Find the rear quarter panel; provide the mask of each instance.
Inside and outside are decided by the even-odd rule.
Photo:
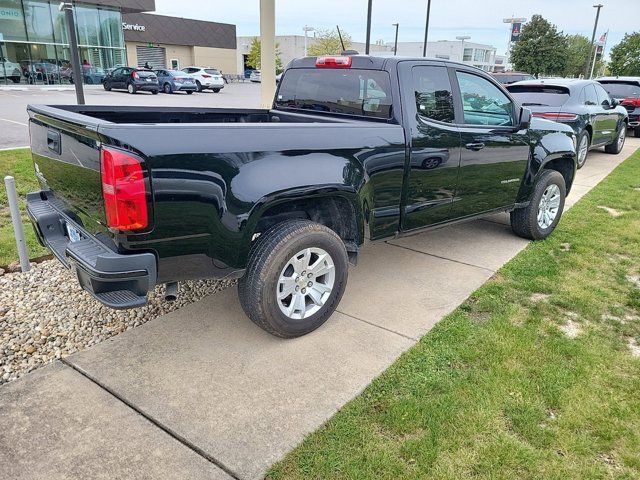
[[[258,220],[265,210],[279,203],[301,198],[339,196],[346,198],[354,205],[362,238],[367,220],[371,220],[372,236],[390,235],[397,231],[405,154],[403,130],[401,126],[369,122],[348,122],[344,123],[285,124],[269,123],[173,125],[103,125],[99,131],[108,141],[139,153],[148,161],[154,202],[154,229],[146,234],[121,239],[125,248],[132,250],[153,250],[161,260],[159,266],[159,281],[181,279],[183,275],[207,277],[212,264],[217,269],[237,270],[244,268]],[[376,210],[383,213],[394,205],[395,215],[375,215]]]

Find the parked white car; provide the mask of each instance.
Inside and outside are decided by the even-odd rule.
[[[253,70],[250,75],[249,80],[252,82],[260,83],[261,81],[261,71],[259,70]]]
[[[10,79],[14,83],[19,83],[21,78],[21,69],[19,64],[10,61],[0,56],[0,79]]]
[[[210,89],[217,94],[224,86],[224,80],[222,75],[219,70],[211,67],[199,67],[192,66],[181,69],[182,71],[191,75],[191,77],[195,80],[198,93],[205,89]]]

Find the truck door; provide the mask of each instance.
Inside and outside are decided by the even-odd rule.
[[[514,204],[526,170],[530,151],[527,131],[517,131],[518,111],[514,102],[498,85],[485,76],[474,71],[456,67],[454,71],[456,115],[461,137],[461,156],[458,186],[451,214],[451,218],[459,218],[482,213]]]
[[[460,133],[455,120],[452,86],[448,69],[441,63],[399,62],[399,68],[404,120],[406,127],[409,148],[408,171],[405,181],[402,211],[402,230],[407,231],[445,221],[449,218],[456,191],[460,158]]]

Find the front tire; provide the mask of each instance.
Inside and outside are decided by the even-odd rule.
[[[165,94],[172,94],[173,92],[171,85],[169,83],[165,83],[163,87],[163,90]]]
[[[605,152],[611,154],[617,154],[621,152],[624,146],[626,138],[627,125],[623,122],[620,126],[615,139],[612,143],[605,146]]]
[[[510,215],[512,230],[520,237],[533,240],[540,240],[549,236],[556,227],[562,215],[565,203],[566,189],[564,178],[560,173],[554,170],[544,170],[535,186],[529,206],[513,210]]]
[[[103,85],[105,91],[111,91],[111,87],[112,88],[108,83],[109,82],[104,82]]]
[[[640,127],[634,129],[634,137],[639,138],[640,138]]]
[[[583,167],[586,163],[587,158],[590,146],[591,140],[590,134],[587,130],[583,130],[579,136],[577,140],[577,168],[579,169]]]
[[[348,258],[344,243],[334,231],[322,225],[306,220],[293,220],[278,224],[262,235],[252,249],[245,275],[239,282],[238,287],[240,302],[247,316],[257,325],[269,333],[282,338],[295,338],[306,334],[318,328],[332,315],[340,301],[346,287],[348,272]]]

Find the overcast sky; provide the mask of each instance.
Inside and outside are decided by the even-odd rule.
[[[508,38],[508,26],[502,23],[503,18],[512,16],[529,18],[538,12],[567,34],[582,33],[590,39],[596,10],[592,5],[599,2],[592,0],[432,0],[429,40],[451,40],[460,35],[469,35],[473,41],[495,45],[501,54],[506,50]],[[356,41],[364,41],[366,32],[366,20],[367,0],[276,0],[276,35],[303,35],[302,29],[305,24],[319,29],[332,29],[337,24]],[[156,0],[156,13],[161,14],[236,24],[239,36],[259,34],[259,0]],[[372,42],[381,39],[392,44],[394,37],[394,28],[391,23],[400,23],[399,41],[423,41],[427,0],[373,0]],[[605,6],[601,11],[597,38],[608,29],[610,31],[607,51],[621,39],[625,33],[640,29],[640,0],[598,0]]]

